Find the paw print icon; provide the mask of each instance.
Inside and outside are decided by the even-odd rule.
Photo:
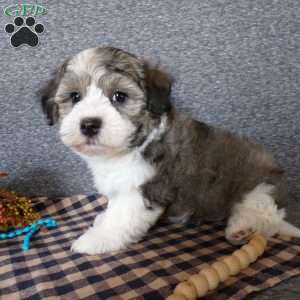
[[[22,45],[27,45],[33,47],[37,46],[39,42],[39,34],[43,33],[44,31],[44,25],[40,23],[36,23],[35,19],[32,17],[27,17],[25,21],[22,17],[16,17],[13,23],[8,23],[5,27],[5,31],[9,34],[11,34],[11,45],[14,47],[18,47]]]

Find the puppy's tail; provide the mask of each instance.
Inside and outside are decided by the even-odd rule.
[[[300,238],[300,229],[289,223],[283,220],[282,221],[279,228],[279,234],[282,235],[293,237]]]

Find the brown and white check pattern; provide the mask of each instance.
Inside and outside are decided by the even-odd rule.
[[[184,225],[161,224],[152,229],[145,239],[126,250],[103,255],[88,256],[70,252],[70,244],[91,225],[97,213],[105,208],[105,199],[98,196],[77,196],[52,200],[45,198],[40,198],[35,201],[37,210],[44,216],[51,216],[60,223],[58,228],[38,233],[32,240],[31,249],[26,253],[22,252],[22,236],[11,240],[0,241],[0,299],[11,300],[17,299],[28,300],[61,299],[65,300],[90,299],[140,299],[157,300],[164,299],[170,294],[177,283],[185,279],[190,275],[198,272],[201,267],[225,255],[231,254],[236,248],[227,243],[224,237],[224,224]],[[208,295],[205,299],[241,299],[251,292],[258,291],[271,287],[286,279],[300,274],[300,245],[296,240],[292,242],[283,242],[277,239],[272,239],[264,255],[255,263],[243,271],[239,276],[230,278],[215,291]]]

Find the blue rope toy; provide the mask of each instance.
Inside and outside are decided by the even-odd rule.
[[[56,221],[50,218],[45,218],[47,219],[41,219],[29,225],[24,228],[19,229],[5,233],[0,233],[0,240],[9,239],[14,238],[21,235],[26,234],[25,238],[24,239],[22,249],[26,252],[28,251],[30,247],[30,243],[32,236],[38,232],[40,230],[41,226],[44,226],[49,229],[54,228],[56,228],[58,225]]]

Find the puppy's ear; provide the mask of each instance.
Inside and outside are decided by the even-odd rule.
[[[145,67],[145,82],[147,97],[147,109],[154,114],[160,115],[166,112],[170,111],[171,107],[170,99],[170,95],[172,82],[172,78],[170,75],[156,67],[151,67],[146,62]]]
[[[56,79],[51,79],[39,92],[41,99],[41,103],[43,112],[45,113],[48,120],[48,124],[50,125],[54,125],[57,121],[59,116],[57,103],[54,102],[54,97],[58,86],[55,80]]]
[[[65,72],[65,71],[68,61],[66,61],[63,65],[58,68],[53,74],[53,78],[46,83],[46,85],[39,90],[38,95],[40,98],[43,112],[45,113],[48,120],[48,124],[50,125],[54,125],[57,121],[59,117],[59,115],[58,104],[54,101],[56,93],[62,77]]]

